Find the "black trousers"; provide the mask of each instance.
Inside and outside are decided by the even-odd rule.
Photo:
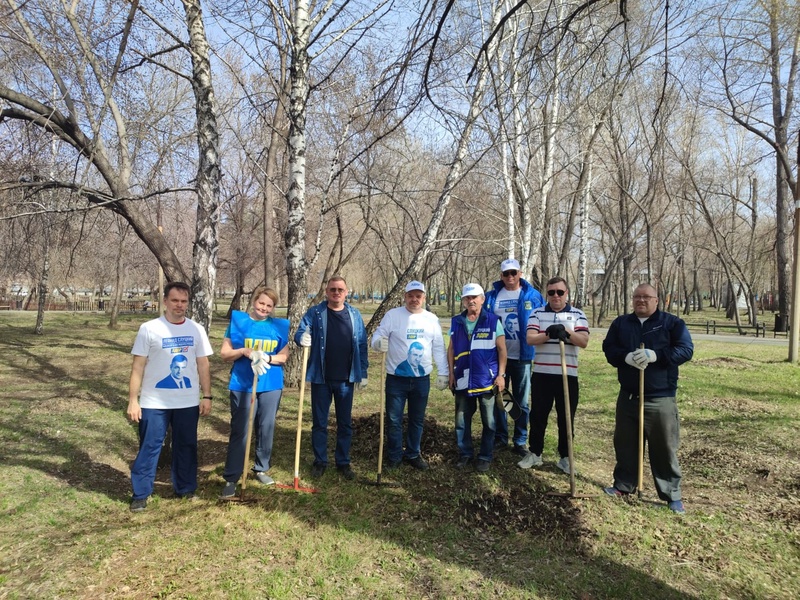
[[[558,434],[558,450],[560,457],[568,457],[568,447],[564,401],[563,375],[543,374],[533,372],[531,380],[531,406],[530,451],[541,456],[543,451],[545,434],[549,416],[555,402],[557,418]],[[579,400],[578,377],[568,376],[567,380],[572,421],[572,433],[574,439],[574,420]]]

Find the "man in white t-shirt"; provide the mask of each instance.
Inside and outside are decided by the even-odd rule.
[[[386,370],[387,468],[396,468],[403,461],[419,470],[426,470],[430,466],[421,456],[421,439],[430,386],[430,376],[435,361],[438,374],[436,386],[441,390],[447,388],[449,371],[441,326],[438,317],[425,309],[425,287],[420,281],[412,281],[405,286],[404,306],[395,308],[386,313],[372,337],[372,348],[386,353],[385,366]],[[408,426],[405,453],[403,449],[402,424],[406,401],[408,405]]]
[[[165,315],[141,324],[132,350],[133,360],[129,389],[128,417],[139,425],[140,449],[131,468],[132,497],[130,511],[139,512],[146,508],[147,499],[153,492],[158,460],[168,427],[172,426],[172,482],[177,497],[192,499],[197,488],[197,428],[199,416],[205,416],[211,413],[211,381],[208,357],[213,351],[205,331],[199,324],[185,317],[189,302],[190,286],[180,282],[172,282],[165,286],[164,295]],[[198,397],[198,389],[202,390],[202,401]]]

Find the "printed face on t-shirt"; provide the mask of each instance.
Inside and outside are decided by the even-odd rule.
[[[420,348],[410,348],[408,355],[408,361],[411,366],[415,368],[419,366],[422,360],[424,354],[424,350]]]
[[[180,381],[182,379],[184,370],[187,368],[188,364],[187,360],[178,360],[178,356],[172,362],[170,366],[171,375],[175,379]]]

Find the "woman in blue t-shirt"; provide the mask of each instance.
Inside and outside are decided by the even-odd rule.
[[[289,320],[271,317],[278,300],[277,292],[268,287],[259,287],[254,291],[249,312],[233,311],[230,324],[226,330],[220,354],[224,361],[233,362],[229,387],[230,393],[231,427],[227,456],[223,476],[226,482],[221,494],[221,498],[230,498],[236,495],[236,485],[243,473],[245,454],[248,450],[246,441],[251,392],[257,366],[267,370],[257,378],[257,402],[254,423],[254,435],[256,442],[256,458],[253,468],[255,479],[265,485],[274,484],[274,480],[268,475],[277,413],[283,389],[283,367],[288,357]]]

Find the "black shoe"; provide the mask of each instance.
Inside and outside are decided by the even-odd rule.
[[[475,468],[477,472],[485,472],[489,471],[490,465],[489,461],[482,459],[478,459],[477,463]]]
[[[337,465],[337,469],[343,478],[347,480],[352,480],[355,478],[355,474],[350,465],[348,464],[346,465]]]
[[[527,448],[523,445],[514,445],[512,452],[517,455],[523,457],[527,456],[528,452]]]
[[[455,468],[464,470],[472,461],[472,458],[468,456],[461,456],[455,465]]]
[[[404,458],[404,462],[417,470],[424,471],[429,469],[429,464],[420,456],[412,458]]]
[[[399,468],[402,463],[402,461],[389,461],[387,460],[384,466],[385,471],[386,470],[393,470]]]
[[[146,508],[147,502],[147,498],[141,499],[135,499],[131,501],[129,507],[130,511],[136,513],[144,511]]]
[[[197,498],[195,492],[189,492],[185,494],[181,494],[177,495],[178,498],[183,500],[190,501],[195,501]]]
[[[496,452],[503,451],[508,449],[508,444],[509,443],[505,442],[496,441],[494,445],[494,451]]]
[[[315,463],[312,467],[311,473],[311,477],[317,479],[323,476],[326,470],[326,465],[319,463]]]

